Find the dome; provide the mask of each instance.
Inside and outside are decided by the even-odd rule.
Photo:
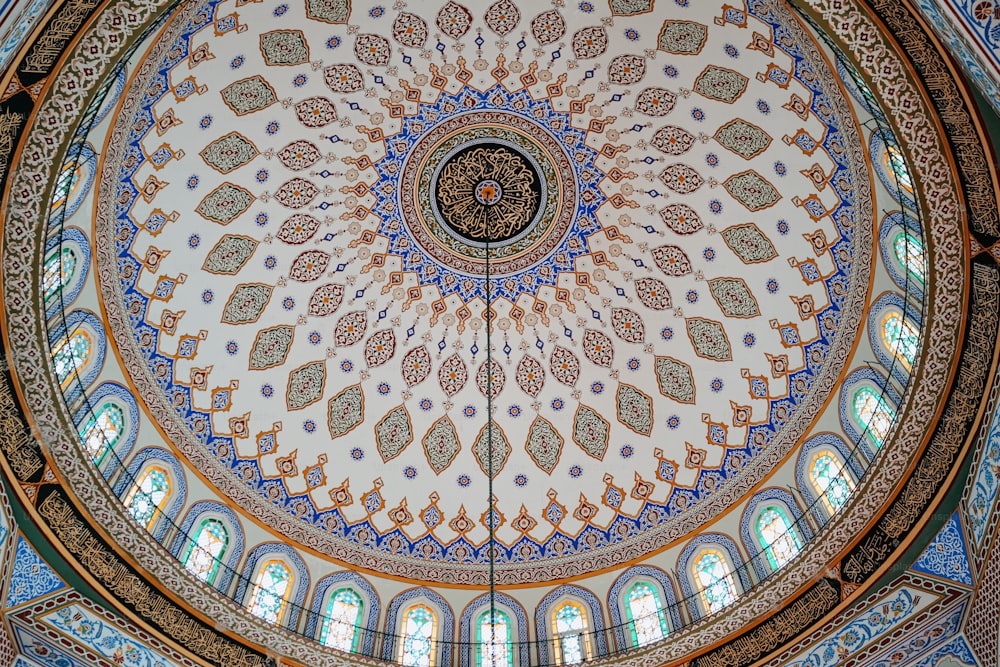
[[[25,420],[34,425],[56,493],[38,495],[34,506],[61,542],[84,525],[106,552],[67,550],[126,607],[130,594],[107,577],[113,562],[153,580],[159,606],[132,610],[176,640],[182,624],[212,619],[217,646],[190,649],[203,660],[251,665],[277,654],[304,664],[349,664],[374,659],[407,664],[464,664],[490,643],[476,632],[503,627],[504,664],[552,664],[647,654],[657,664],[728,659],[719,645],[755,628],[799,628],[758,655],[763,657],[850,598],[909,544],[908,532],[932,504],[962,445],[935,443],[964,382],[991,373],[989,360],[962,351],[982,308],[964,202],[988,212],[992,185],[967,179],[901,49],[873,27],[873,48],[857,42],[873,16],[848,2],[851,21],[779,1],[729,5],[641,0],[531,4],[511,0],[388,4],[326,0],[292,3],[206,0],[188,3],[108,4],[74,43],[32,119],[9,182],[3,235],[4,334]],[[755,626],[761,609],[777,609],[770,625]]]

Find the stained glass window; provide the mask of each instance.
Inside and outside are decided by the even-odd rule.
[[[358,624],[363,606],[363,602],[360,596],[353,590],[349,588],[342,588],[334,592],[329,599],[325,613],[325,620],[321,631],[320,642],[328,646],[347,652],[355,652],[359,634]]]
[[[290,593],[293,576],[291,570],[283,561],[275,559],[266,562],[261,568],[254,584],[246,607],[250,613],[267,622],[277,625],[281,620],[287,606],[286,596]]]
[[[887,144],[884,159],[885,166],[893,171],[900,186],[905,189],[908,193],[913,194],[913,182],[902,154],[898,149],[891,145]]]
[[[892,425],[896,417],[895,411],[885,400],[882,396],[869,387],[865,386],[856,391],[854,395],[853,406],[855,416],[860,424],[877,447],[881,448],[887,438]]]
[[[186,569],[201,580],[209,584],[213,583],[220,567],[222,559],[228,546],[228,532],[223,522],[217,519],[210,518],[202,521],[190,542],[183,556],[182,561]]]
[[[91,336],[85,331],[77,328],[69,337],[60,342],[52,354],[56,374],[62,386],[68,385],[78,372],[84,368],[91,355],[93,346]]]
[[[590,657],[590,646],[586,614],[583,608],[579,604],[567,601],[555,609],[553,613],[553,622],[556,653],[556,660],[558,664],[576,664],[582,662]]]
[[[777,506],[767,506],[758,516],[755,527],[758,538],[773,568],[777,569],[782,567],[798,554],[803,546],[797,532],[785,512]]]
[[[665,615],[657,590],[647,582],[638,582],[630,588],[626,596],[626,609],[627,617],[631,623],[630,627],[634,644],[640,646],[663,639],[667,635],[668,631]]]
[[[714,613],[733,603],[737,596],[735,584],[728,566],[722,555],[717,550],[706,550],[698,557],[693,566],[704,604],[709,613]]]
[[[908,232],[900,231],[893,240],[893,250],[897,260],[901,266],[905,267],[908,272],[921,283],[925,283],[925,254],[922,241]]]
[[[916,357],[919,337],[919,333],[915,326],[898,312],[892,311],[884,317],[882,325],[882,334],[884,343],[903,364],[909,370],[911,369]]]
[[[70,247],[64,247],[60,251],[52,253],[45,261],[43,275],[43,292],[45,301],[48,302],[61,292],[63,287],[70,282],[77,267],[77,260],[75,252]]]
[[[92,414],[79,433],[80,437],[85,449],[95,463],[99,465],[107,454],[120,440],[124,427],[124,411],[116,404],[109,401],[100,406],[96,413]]]
[[[477,666],[482,667],[511,667],[513,663],[513,646],[511,642],[511,627],[509,617],[505,612],[497,610],[493,616],[493,623],[488,611],[480,615],[477,625]]]
[[[830,452],[822,451],[814,456],[810,471],[811,482],[818,495],[822,498],[828,512],[832,515],[842,507],[854,488],[853,482],[846,471],[842,470],[840,464]]]
[[[433,643],[436,632],[436,617],[434,613],[428,606],[421,604],[409,608],[405,613],[403,625],[402,642],[400,649],[400,663],[405,667],[434,667],[434,658]]]
[[[159,466],[150,466],[133,484],[124,502],[126,509],[132,517],[146,528],[150,529],[163,509],[170,492],[170,480],[169,473],[163,468]]]

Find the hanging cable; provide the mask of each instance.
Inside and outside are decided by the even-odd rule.
[[[493,437],[493,394],[492,343],[492,306],[490,260],[490,217],[488,207],[485,213],[485,271],[486,311],[485,315],[486,325],[486,356],[487,380],[486,384],[487,416],[486,434],[487,440],[487,452],[488,494],[487,511],[489,535],[488,548],[489,604],[490,634],[490,667],[496,666],[496,631],[495,548],[496,538],[495,515],[493,511],[494,444]]]

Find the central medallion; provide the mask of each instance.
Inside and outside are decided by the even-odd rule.
[[[491,275],[499,276],[517,274],[543,263],[567,243],[579,207],[577,175],[563,143],[546,128],[521,114],[499,109],[483,109],[452,115],[415,136],[408,153],[401,142],[391,144],[390,159],[397,150],[402,158],[399,171],[385,174],[399,173],[398,204],[402,220],[424,257],[455,273],[478,278],[484,276],[488,245]],[[572,253],[562,250],[567,260]]]
[[[518,238],[537,222],[545,189],[537,162],[511,142],[484,140],[456,147],[442,162],[432,183],[432,203],[435,213],[448,228],[463,240],[475,245],[489,243],[494,247],[505,244]]]

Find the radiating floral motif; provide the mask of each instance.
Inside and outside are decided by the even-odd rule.
[[[412,387],[424,381],[429,375],[431,371],[431,358],[426,346],[420,346],[406,353],[402,359],[401,370],[404,381],[408,387]]]
[[[502,391],[504,387],[506,377],[502,366],[497,360],[493,359],[488,364],[485,361],[479,368],[476,375],[476,383],[477,387],[482,394],[491,398],[496,398]]]
[[[429,463],[434,472],[439,474],[451,464],[461,447],[454,424],[446,414],[435,422],[425,435],[423,439],[423,445]]]
[[[584,332],[583,346],[585,355],[590,361],[599,366],[610,368],[613,360],[614,350],[611,339],[606,335],[599,331],[589,329]]]
[[[324,69],[324,79],[327,85],[333,92],[340,93],[347,93],[356,92],[364,88],[364,81],[363,76],[359,68],[352,64],[338,64]]]
[[[492,31],[501,36],[505,36],[511,32],[517,25],[520,20],[520,12],[515,4],[509,0],[499,0],[488,8],[484,18],[486,24]]]
[[[427,40],[428,36],[427,24],[424,20],[415,14],[408,12],[400,12],[393,24],[392,29],[392,36],[396,41],[405,46],[413,48],[422,48]]]
[[[550,10],[540,14],[533,19],[531,25],[532,34],[541,45],[545,45],[553,43],[562,38],[566,30],[566,24],[561,14],[555,10]]]
[[[396,342],[395,333],[390,329],[375,332],[367,341],[365,347],[365,359],[369,366],[373,368],[381,365],[387,362],[395,353]]]
[[[607,49],[608,43],[608,36],[606,31],[603,26],[584,27],[573,34],[571,44],[572,48],[577,58],[582,59],[596,58],[604,54]]]
[[[334,330],[334,338],[338,346],[349,346],[354,344],[361,340],[364,335],[367,328],[367,316],[365,312],[361,311],[356,311],[343,315],[338,321]]]
[[[670,113],[675,106],[677,97],[674,93],[664,88],[646,88],[637,95],[635,106],[637,111],[652,117],[661,117]]]
[[[450,0],[439,12],[436,19],[436,23],[439,29],[448,36],[454,39],[458,39],[465,35],[471,27],[472,21],[472,16],[468,9],[452,0]]]
[[[284,166],[293,171],[300,171],[313,165],[322,158],[322,155],[317,147],[311,142],[304,140],[298,140],[289,144],[278,152],[277,156]],[[335,116],[331,120],[335,120]]]
[[[371,66],[384,66],[388,64],[391,56],[391,48],[389,42],[383,37],[373,34],[363,34],[358,36],[355,44],[354,51],[359,61]]]
[[[550,357],[550,370],[554,378],[558,381],[569,386],[574,386],[579,377],[580,371],[580,363],[578,358],[573,352],[566,348],[558,345],[553,351]]]
[[[309,315],[319,317],[325,317],[335,312],[340,306],[343,300],[344,294],[344,286],[337,284],[326,284],[316,289],[310,297],[307,308]]]
[[[294,245],[302,244],[311,239],[318,229],[321,223],[315,218],[307,214],[295,214],[289,218],[282,224],[277,233],[276,237],[283,242]]]
[[[331,438],[341,437],[354,429],[364,421],[364,395],[360,385],[354,385],[345,389],[329,400],[327,409],[328,425]]]
[[[338,116],[334,104],[326,98],[317,96],[305,99],[297,103],[294,108],[297,118],[302,125],[309,128],[316,128],[323,127],[337,120]]]
[[[377,448],[383,461],[386,462],[394,458],[413,442],[414,438],[410,418],[405,406],[400,405],[385,415],[375,426],[376,442]]]
[[[560,457],[564,443],[563,438],[551,423],[541,417],[536,417],[531,426],[525,446],[527,452],[537,466],[545,472],[551,474],[555,467]]]

